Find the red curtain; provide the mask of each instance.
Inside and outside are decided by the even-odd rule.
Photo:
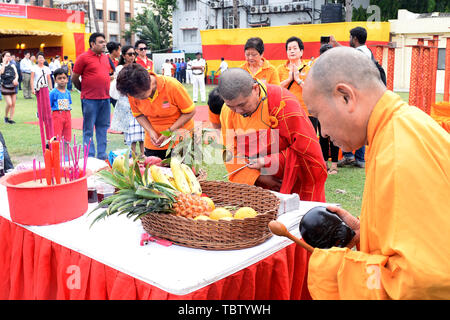
[[[304,249],[292,244],[269,257],[238,272],[190,294],[180,296],[171,294],[116,270],[88,257],[37,235],[0,216],[0,299],[101,299],[125,299],[129,300],[142,299],[155,299],[162,300],[177,299],[188,300],[192,299],[201,300],[283,300],[310,299],[306,284],[308,254]]]

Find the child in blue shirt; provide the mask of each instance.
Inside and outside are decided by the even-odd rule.
[[[71,141],[72,132],[71,129],[71,117],[72,101],[70,91],[66,89],[69,77],[65,70],[60,68],[53,72],[56,85],[54,89],[50,93],[50,99],[52,114],[52,118],[54,130],[54,133],[58,140],[63,138],[66,143],[66,147]]]

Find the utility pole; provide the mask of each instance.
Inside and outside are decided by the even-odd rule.
[[[238,2],[240,0],[233,0],[233,20],[234,28],[239,28],[240,22],[239,24],[239,19]]]
[[[97,33],[98,33],[100,29],[99,28],[97,12],[95,4],[95,0],[91,0],[92,6],[93,15],[94,19],[95,29]],[[106,14],[105,12],[104,14]]]

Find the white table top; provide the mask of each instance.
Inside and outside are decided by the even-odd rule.
[[[156,243],[151,243],[145,246],[140,245],[141,234],[145,232],[139,220],[134,222],[124,216],[112,216],[95,224],[89,228],[92,221],[99,212],[95,212],[88,217],[88,213],[98,204],[90,204],[87,213],[77,219],[60,224],[45,226],[22,226],[28,230],[38,235],[93,259],[172,294],[185,295],[211,284],[268,257],[294,242],[284,237],[273,236],[260,245],[250,248],[238,250],[226,250],[216,251],[190,248],[174,245],[166,247]],[[308,210],[323,203],[301,201],[299,210],[289,211],[279,216],[278,220],[284,224],[292,234],[299,237],[298,225],[301,218]],[[0,184],[0,216],[11,221],[8,204],[6,187]]]

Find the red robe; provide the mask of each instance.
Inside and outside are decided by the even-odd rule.
[[[231,172],[245,165],[244,157],[264,156],[266,160],[266,168],[273,168],[278,169],[272,173],[283,182],[280,192],[287,194],[295,193],[299,194],[301,200],[325,202],[325,191],[324,187],[327,176],[326,164],[323,159],[321,149],[317,135],[308,117],[293,94],[277,85],[266,85],[261,84],[267,93],[267,99],[263,100],[257,111],[247,118],[233,112],[228,107],[224,106],[221,114],[222,132],[225,143],[229,149],[233,151],[235,158],[226,163],[227,171]],[[245,168],[229,176],[230,181],[239,183],[254,184],[260,174],[259,170]],[[266,96],[265,91],[261,90],[261,98]],[[234,135],[229,133],[237,131]]]

